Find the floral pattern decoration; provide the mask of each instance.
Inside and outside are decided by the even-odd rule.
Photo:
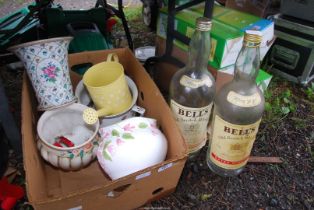
[[[72,159],[78,156],[81,158],[83,158],[85,154],[91,153],[93,152],[93,148],[99,146],[99,143],[97,139],[92,142],[87,144],[83,147],[78,149],[69,150],[62,154],[61,156],[63,157],[67,157],[71,159]]]
[[[56,78],[58,75],[58,74],[61,70],[53,64],[50,62],[49,61],[48,65],[43,68],[42,67],[43,75],[43,76],[46,81],[46,82],[50,82],[54,83],[56,82]]]
[[[154,135],[158,135],[159,131],[156,125],[157,124],[151,123],[150,124],[143,122],[141,122],[136,125],[133,125],[129,123],[123,126],[121,130],[120,131],[116,129],[111,129],[101,130],[100,133],[101,133],[104,144],[102,151],[102,156],[107,160],[112,161],[112,157],[116,152],[118,147],[123,145],[128,141],[135,139],[132,133],[135,129],[139,128],[140,129],[149,129],[152,133]],[[115,141],[110,140],[111,138],[109,137],[114,137]]]

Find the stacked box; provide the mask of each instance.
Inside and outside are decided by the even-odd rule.
[[[272,44],[274,32],[274,25],[272,21],[260,18],[252,15],[227,8],[215,5],[213,11],[213,24],[211,32],[211,42],[212,46],[211,55],[209,59],[209,64],[218,69],[226,67],[235,63],[237,56],[242,46],[244,31],[248,29],[252,29],[261,31],[263,35],[261,46],[261,60],[263,59]],[[177,13],[175,20],[175,29],[190,38],[194,31],[196,18],[202,16],[204,12],[204,4],[198,5]],[[161,8],[157,29],[157,35],[166,39],[167,15],[167,8]],[[184,50],[187,50],[187,46],[179,41],[175,41],[174,44]]]
[[[213,20],[213,24],[211,32],[211,53],[209,59],[209,64],[215,68],[222,68],[234,64],[237,56],[242,46],[243,38],[243,32],[238,30],[234,28],[221,23],[220,21]],[[188,10],[184,10],[176,15],[175,22],[175,30],[176,30],[190,38],[194,31],[195,25],[195,19],[201,16],[201,14]],[[160,13],[159,19],[157,27],[157,35],[165,39],[166,38],[167,22],[167,15],[166,8],[163,8]],[[177,40],[175,40],[174,44],[183,50],[187,52],[188,46],[181,42]],[[214,12],[218,11],[220,11],[215,9]]]
[[[272,21],[268,20],[246,13],[242,12],[232,9],[215,5],[214,8],[213,19],[214,19],[243,32],[250,29],[257,30],[262,32],[263,37],[260,49],[261,56],[261,60],[264,58],[267,52],[270,48],[274,38],[274,24]],[[191,10],[198,13],[202,15],[204,12],[204,8],[205,4],[200,4],[191,8]]]

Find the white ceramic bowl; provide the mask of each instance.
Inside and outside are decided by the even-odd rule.
[[[83,111],[87,108],[85,105],[75,103],[69,106],[49,111],[44,112],[38,121],[37,128],[38,137],[37,146],[43,158],[54,166],[66,170],[77,170],[89,164],[96,156],[96,152],[99,144],[98,142],[99,138],[97,134],[99,127],[99,121],[93,125],[88,125],[84,123],[82,116]],[[71,140],[75,145],[72,147],[60,147],[54,146],[55,140],[57,136],[64,136]]]
[[[77,85],[75,91],[75,95],[78,99],[78,103],[82,104],[86,106],[90,106],[92,103],[91,99],[88,93],[88,92],[84,86],[83,81],[82,79]]]
[[[110,126],[102,128],[99,130],[102,140],[97,152],[97,158],[104,171],[108,174],[110,178],[114,180],[162,162],[165,158],[167,153],[167,141],[164,135],[158,128],[155,120],[150,118],[138,117],[133,117]]]
[[[100,118],[100,127],[103,127],[111,125],[121,121],[122,120],[129,118],[133,116],[137,113],[141,116],[145,113],[145,109],[136,105],[136,103],[138,96],[138,90],[136,85],[132,79],[126,75],[126,79],[130,90],[132,95],[132,102],[129,108],[123,112],[118,114],[105,116]],[[82,79],[78,84],[75,91],[75,95],[78,99],[78,102],[87,106],[89,106],[93,103],[85,87],[84,86]]]

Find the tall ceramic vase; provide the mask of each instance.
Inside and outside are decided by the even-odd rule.
[[[76,97],[74,96],[69,74],[68,57],[68,47],[72,37],[57,37],[59,38],[54,38],[30,42],[17,45],[9,48],[8,50],[14,52],[24,64],[29,78],[35,91],[38,102],[38,110],[42,111],[51,109],[70,104],[76,101]]]

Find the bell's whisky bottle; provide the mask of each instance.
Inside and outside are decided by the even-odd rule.
[[[170,106],[175,119],[188,146],[189,153],[190,157],[194,156],[207,142],[207,127],[211,111],[215,90],[214,78],[209,72],[207,68],[210,52],[210,36],[211,22],[209,18],[201,17],[196,20],[196,28],[191,38],[189,46],[188,56],[189,58],[186,66],[175,73],[171,80],[169,91],[170,101]]]
[[[244,37],[244,43],[235,63],[235,70],[234,79],[229,83],[222,87],[215,97],[213,119],[211,126],[211,134],[207,156],[207,164],[212,171],[222,176],[234,176],[239,174],[243,169],[247,162],[251,152],[252,147],[256,137],[261,119],[264,109],[264,97],[262,92],[257,86],[255,81],[257,76],[260,65],[260,55],[259,48],[261,41],[261,33],[258,31],[246,31]]]

